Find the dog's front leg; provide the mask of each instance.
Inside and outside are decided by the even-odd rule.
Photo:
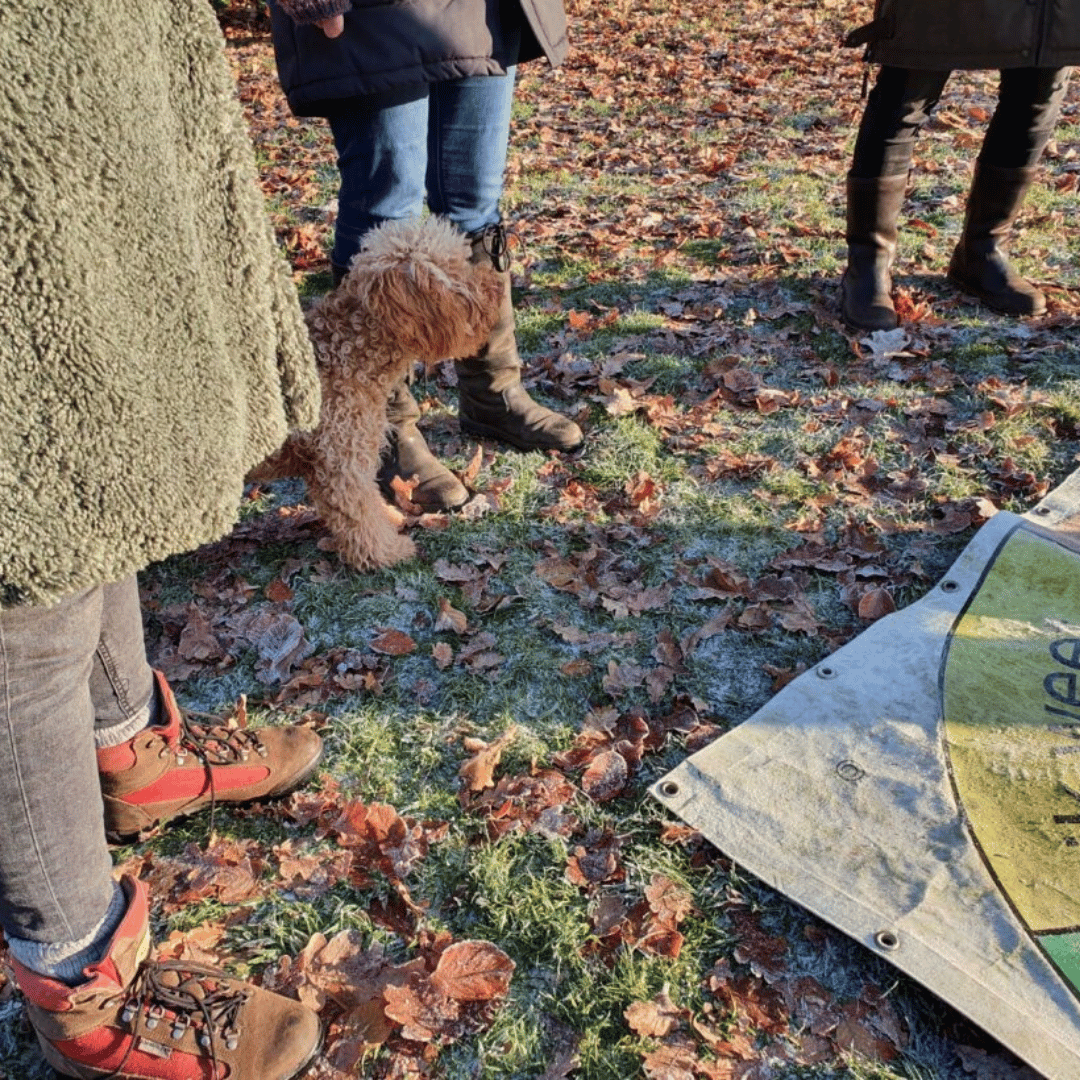
[[[379,492],[376,477],[386,429],[385,400],[371,393],[374,387],[358,385],[358,380],[328,381],[324,387],[323,414],[314,438],[314,474],[309,484],[312,501],[334,538],[341,558],[362,571],[388,566],[416,556],[413,540],[399,532],[391,510]]]

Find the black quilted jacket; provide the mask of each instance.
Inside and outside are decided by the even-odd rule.
[[[875,21],[848,35],[847,44],[867,44],[869,60],[897,67],[937,70],[1036,67],[1057,68],[1080,64],[1080,0],[878,0]]]
[[[324,115],[341,99],[413,85],[477,75],[502,75],[509,64],[545,56],[554,67],[562,62],[568,50],[563,0],[351,0],[273,0],[270,5],[279,78],[292,110],[299,115]],[[331,40],[312,22],[344,11],[345,33]]]

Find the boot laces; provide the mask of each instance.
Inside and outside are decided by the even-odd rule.
[[[162,961],[146,960],[127,989],[120,1020],[128,1026],[132,1036],[120,1064],[102,1080],[119,1077],[141,1037],[152,1031],[156,1041],[179,1040],[193,1027],[197,1044],[209,1055],[215,1077],[219,1072],[218,1051],[222,1042],[227,1050],[236,1050],[241,1033],[240,1014],[252,994],[250,988],[213,967],[180,961]],[[164,1029],[160,1034],[155,1030],[160,1026]]]
[[[268,751],[256,732],[249,730],[243,723],[233,726],[214,715],[180,709],[180,731],[175,750],[177,764],[182,765],[186,754],[190,753],[203,764],[210,792],[210,832],[213,833],[216,808],[216,787],[213,770],[215,766],[235,765],[249,760],[253,754],[263,758],[267,757]]]
[[[181,726],[178,753],[190,752],[208,767],[215,765],[231,765],[248,760],[252,754],[262,757],[267,756],[267,751],[257,733],[242,724],[233,727],[217,716],[181,710]]]
[[[510,250],[512,244],[519,241],[518,234],[505,226],[502,222],[487,226],[480,231],[479,239],[485,253],[489,256],[495,269],[500,272],[504,272],[509,269],[511,263]]]

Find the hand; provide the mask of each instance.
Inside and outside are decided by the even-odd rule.
[[[341,35],[344,31],[344,15],[337,15],[325,20],[320,21],[315,24],[322,30],[327,37],[332,39]]]

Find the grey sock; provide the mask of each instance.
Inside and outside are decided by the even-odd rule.
[[[11,937],[7,939],[10,952],[20,964],[39,974],[75,986],[84,981],[84,967],[105,957],[108,944],[127,911],[127,900],[121,887],[114,883],[112,900],[102,921],[87,934],[75,941],[51,943],[41,943]]]
[[[156,694],[152,694],[150,701],[128,719],[117,724],[103,727],[96,727],[94,733],[95,748],[102,749],[118,746],[134,737],[154,720],[154,707]]]

